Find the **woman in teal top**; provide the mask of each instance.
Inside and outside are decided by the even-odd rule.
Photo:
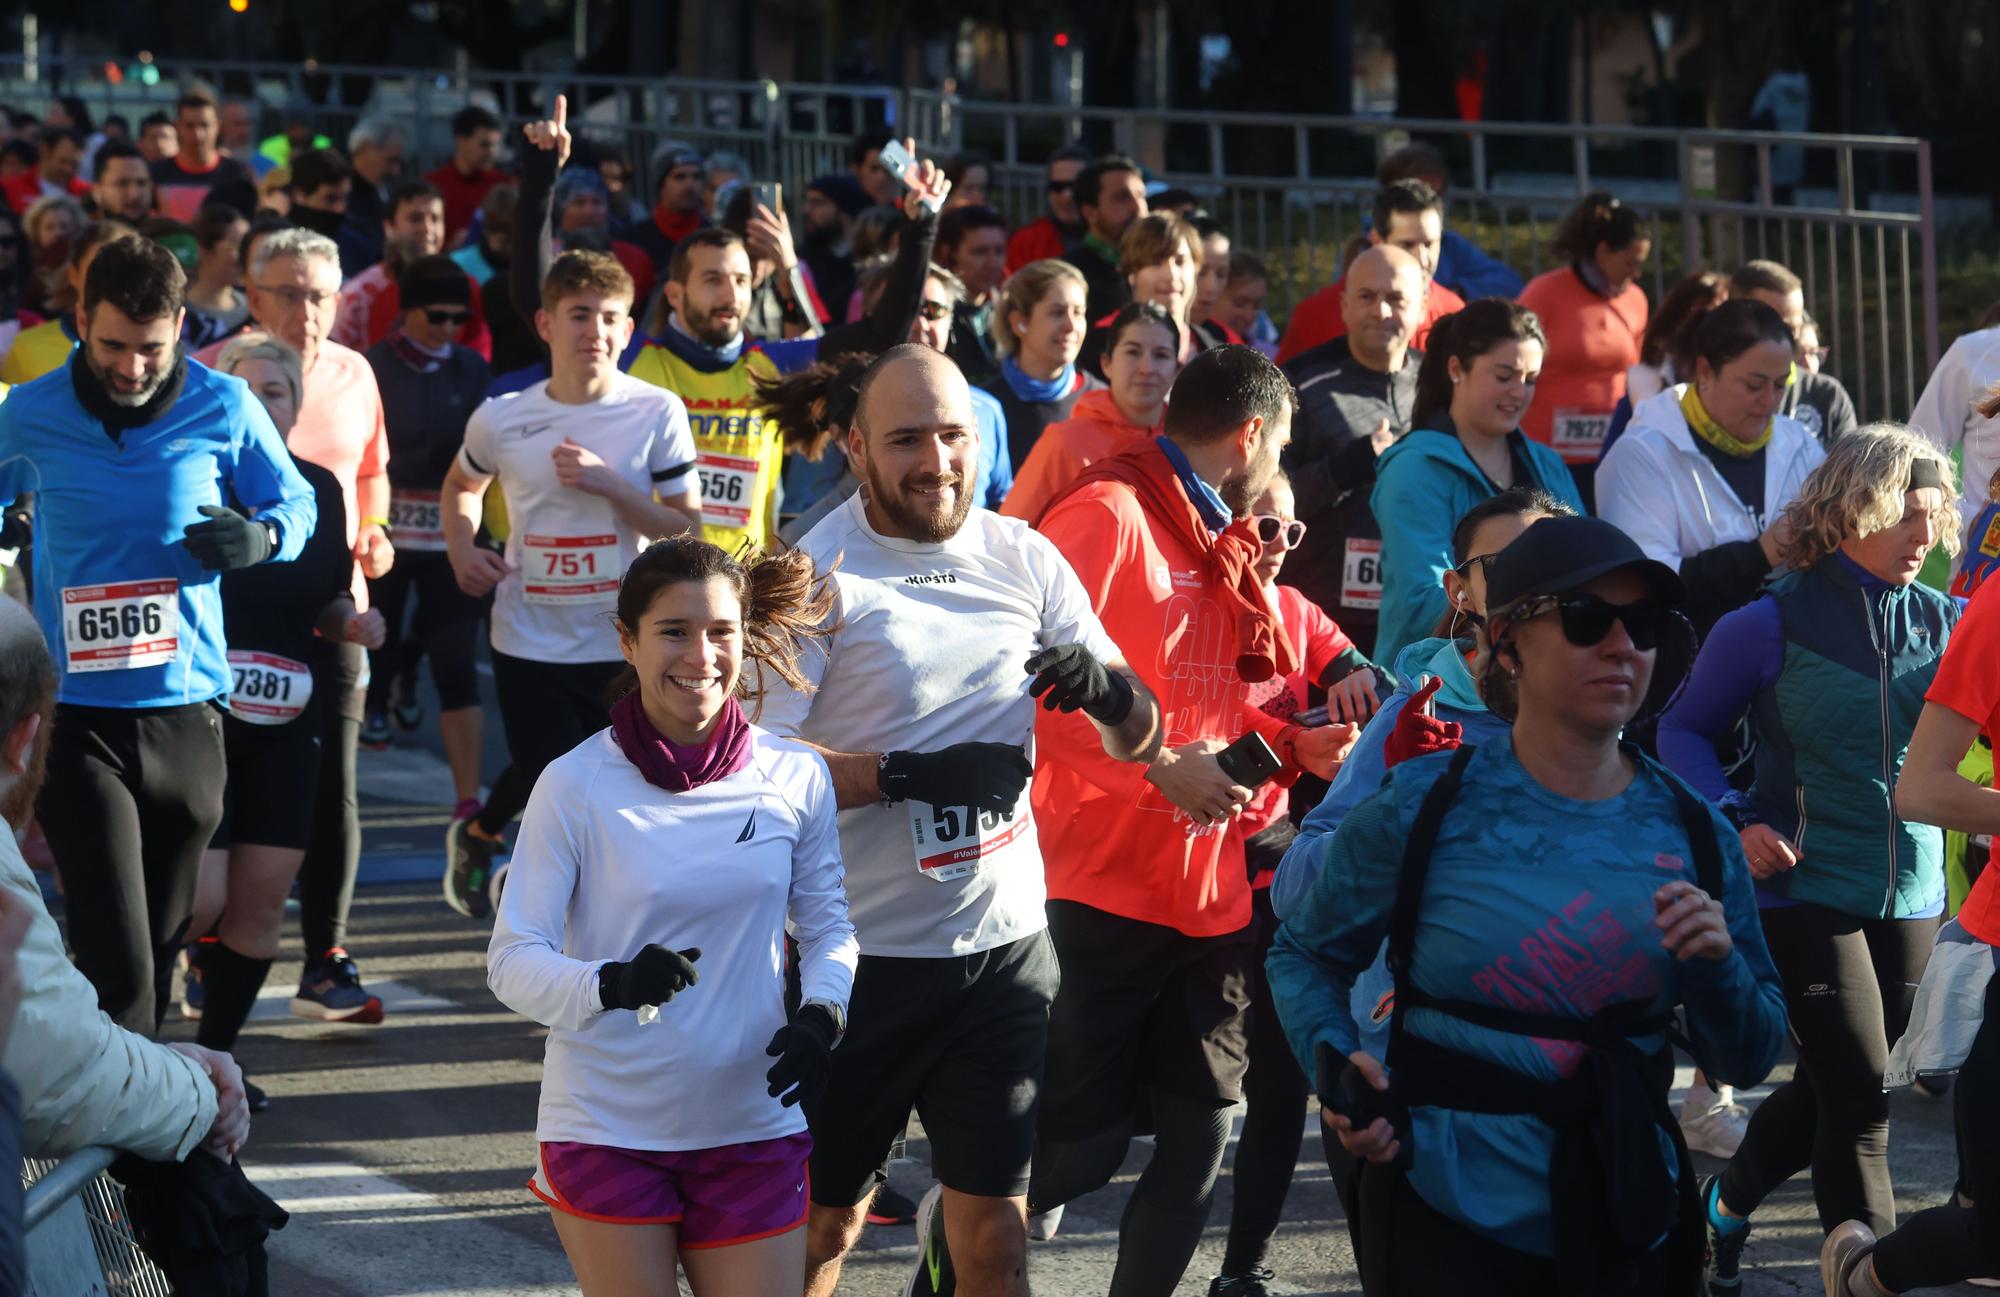
[[[1506,299],[1485,298],[1439,320],[1430,333],[1416,386],[1412,429],[1378,457],[1371,507],[1382,534],[1382,591],[1378,632],[1371,656],[1374,661],[1391,662],[1406,645],[1425,637],[1446,607],[1441,577],[1452,566],[1451,533],[1454,522],[1483,500],[1506,489],[1537,487],[1581,514],[1585,510],[1569,470],[1558,454],[1521,434],[1518,423],[1531,402],[1547,346],[1543,328],[1534,313]]]

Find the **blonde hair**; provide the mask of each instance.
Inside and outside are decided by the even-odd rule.
[[[1013,328],[1014,319],[1027,317],[1058,283],[1072,282],[1087,294],[1088,285],[1081,272],[1066,260],[1047,258],[1029,263],[1009,277],[1004,285],[991,330],[995,350],[1004,358],[1017,352],[1019,339]]]
[[[277,365],[290,386],[295,410],[303,401],[302,361],[298,351],[273,335],[259,330],[236,335],[228,340],[216,357],[215,369],[233,375],[242,364],[255,360],[265,360]]]
[[[22,227],[32,249],[39,250],[41,243],[41,231],[53,214],[59,211],[67,211],[72,217],[72,237],[81,232],[89,222],[82,205],[70,195],[49,195],[30,203],[21,219]]]
[[[1914,462],[1925,459],[1936,465],[1943,485],[1941,503],[1931,517],[1947,555],[1957,555],[1961,525],[1956,503],[1956,476],[1950,460],[1925,438],[1900,424],[1882,422],[1866,425],[1829,443],[1826,460],[1807,477],[1797,497],[1784,508],[1782,516],[1792,537],[1782,553],[1787,566],[1806,570],[1837,550],[1844,538],[1863,538],[1896,525],[1904,518],[1906,485]]]

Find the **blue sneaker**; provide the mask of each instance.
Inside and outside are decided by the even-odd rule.
[[[1741,1256],[1750,1232],[1749,1222],[1746,1218],[1740,1228],[1724,1231],[1716,1226],[1709,1207],[1719,1187],[1719,1176],[1710,1175],[1698,1183],[1698,1197],[1704,1221],[1705,1248],[1702,1291],[1709,1297],[1734,1297],[1741,1292],[1742,1280],[1740,1270]]]
[[[200,962],[200,944],[196,943],[183,948],[180,955],[183,977],[183,991],[181,1003],[181,1015],[185,1020],[201,1021],[205,999]]]
[[[384,1012],[381,999],[367,993],[361,984],[356,966],[345,950],[336,947],[328,951],[321,960],[306,967],[297,993],[291,1003],[291,1013],[301,1018],[368,1025],[383,1022]]]

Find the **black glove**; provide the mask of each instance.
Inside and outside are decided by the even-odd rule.
[[[888,802],[911,800],[937,805],[965,806],[998,812],[1013,809],[1034,771],[1022,747],[994,742],[963,742],[932,753],[897,751],[884,754],[878,773],[878,788]]]
[[[699,982],[699,977],[694,965],[702,953],[698,947],[675,952],[657,944],[648,944],[629,962],[608,962],[599,969],[600,998],[606,1009],[636,1010],[643,1007],[664,1005],[682,990]]]
[[[33,513],[30,508],[20,505],[13,505],[0,512],[0,549],[24,549],[32,542]]]
[[[1024,670],[1035,677],[1030,685],[1030,694],[1041,698],[1044,709],[1068,713],[1080,710],[1105,726],[1118,726],[1129,716],[1134,703],[1134,690],[1122,674],[1104,667],[1082,644],[1072,643],[1048,648],[1028,660]]]
[[[212,505],[199,506],[199,512],[209,520],[185,527],[183,544],[208,571],[223,571],[244,568],[262,562],[273,552],[272,540],[265,526],[229,509]]]
[[[833,1015],[824,1005],[809,1004],[802,1007],[792,1022],[775,1033],[765,1052],[778,1060],[767,1071],[768,1095],[781,1098],[782,1106],[788,1107],[816,1099],[827,1079],[830,1053],[839,1034]]]

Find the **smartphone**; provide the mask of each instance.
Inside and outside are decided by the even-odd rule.
[[[1282,762],[1260,734],[1247,733],[1216,755],[1217,762],[1224,773],[1241,786],[1253,790],[1282,769]]]
[[[901,142],[892,140],[879,151],[879,159],[883,167],[905,190],[914,189],[917,161],[904,147]],[[940,203],[928,196],[919,201],[925,212],[935,215],[939,211]]]
[[[766,208],[775,214],[782,213],[782,185],[776,182],[758,182],[753,185],[753,202]]]
[[[1388,1091],[1375,1090],[1352,1061],[1342,1058],[1328,1042],[1320,1041],[1315,1048],[1316,1090],[1322,1106],[1347,1118],[1356,1129],[1368,1127],[1378,1117],[1388,1120],[1398,1142],[1398,1152],[1391,1164],[1406,1171],[1413,1165],[1414,1155],[1409,1108],[1396,1096],[1393,1084]]]

